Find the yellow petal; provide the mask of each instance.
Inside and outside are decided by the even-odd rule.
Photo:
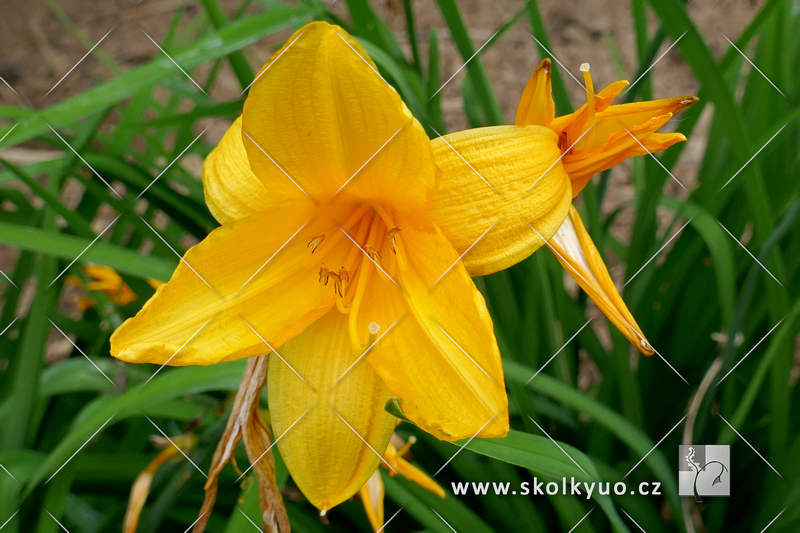
[[[385,490],[380,472],[377,469],[359,491],[364,508],[371,526],[376,533],[384,527],[384,505],[383,505]]]
[[[312,222],[311,211],[288,205],[281,208],[256,214],[218,228],[199,244],[188,251],[168,283],[160,287],[139,313],[127,321],[111,336],[111,354],[125,361],[177,365],[203,365],[265,354],[269,351],[262,338],[276,348],[326,312],[333,304],[333,293],[318,282],[317,272],[322,261],[341,262],[343,253],[334,246],[324,247],[312,256],[306,245],[317,234],[336,231],[332,213],[320,212]]]
[[[672,98],[650,101],[638,102],[611,106],[601,112],[597,113],[597,122],[594,127],[595,144],[599,145],[614,133],[624,132],[624,129],[631,130],[637,126],[653,118],[665,115],[669,113],[675,114],[700,100],[694,96],[681,96]]]
[[[645,355],[653,355],[653,350],[619,294],[601,257],[584,226],[574,205],[570,210],[569,216],[554,237],[549,241],[548,246],[566,270],[597,305],[598,307],[629,341]]]
[[[245,217],[269,207],[277,205],[277,199],[270,196],[262,183],[252,172],[242,139],[241,126],[242,120],[240,116],[226,132],[218,146],[211,151],[205,160],[202,169],[203,184],[206,203],[213,216],[222,224]]]
[[[583,104],[579,109],[570,114],[555,118],[550,127],[560,136],[563,132],[567,132],[568,136],[569,144],[574,143],[585,129],[590,114],[587,104]],[[629,83],[625,80],[619,80],[602,89],[594,98],[595,106],[595,113],[600,113],[610,106],[613,101]]]
[[[382,277],[374,277],[359,311],[362,332],[369,324],[380,327],[378,337],[368,355],[370,363],[399,400],[405,415],[424,430],[443,440],[455,440],[474,436],[502,438],[508,431],[507,399],[500,356],[485,302],[458,258],[457,253],[433,224],[401,215],[396,219],[407,268],[396,271],[396,277],[402,290]]]
[[[436,180],[429,139],[395,91],[380,77],[362,47],[340,28],[323,22],[314,22],[299,30],[260,72],[244,105],[243,118],[244,141],[252,169],[272,196],[283,198],[304,198],[306,194],[320,204],[333,198],[354,197],[380,204],[424,206]]]
[[[524,90],[516,112],[515,124],[518,126],[531,125],[549,126],[555,118],[555,108],[552,96],[551,77],[551,63],[549,59],[544,59],[540,63],[528,82]]]
[[[395,446],[390,442],[384,455],[385,461],[399,474],[412,481],[421,487],[436,494],[442,498],[445,498],[445,492],[431,477],[402,457]],[[410,440],[407,447],[413,442]]]
[[[573,196],[577,196],[594,174],[613,167],[619,164],[626,159],[663,149],[677,142],[685,141],[686,137],[679,133],[658,135],[654,133],[672,118],[671,113],[661,116],[655,117],[627,131],[623,130],[610,136],[601,147],[578,153],[569,153],[563,157],[564,166],[572,181],[572,188]],[[657,135],[652,143],[649,138],[653,135]]]
[[[346,316],[334,309],[279,350],[281,357],[271,357],[267,383],[272,426],[281,454],[297,486],[316,507],[323,510],[329,509],[354,495],[375,471],[381,461],[380,456],[390,439],[397,419],[383,409],[391,393],[372,368],[351,345]]]
[[[447,135],[432,141],[436,161],[442,172],[440,187],[432,203],[430,215],[459,253],[464,254],[463,261],[471,276],[486,275],[509,267],[524,259],[544,244],[540,236],[531,230],[529,224],[534,226],[545,239],[553,235],[565,218],[572,196],[570,181],[559,159],[561,155],[556,136],[551,130],[538,126],[503,126],[474,129]]]

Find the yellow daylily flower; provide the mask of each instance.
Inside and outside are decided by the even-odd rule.
[[[572,198],[580,192],[594,173],[613,167],[627,158],[663,149],[686,139],[681,133],[656,133],[674,114],[697,101],[697,97],[690,96],[612,106],[612,102],[629,83],[623,80],[615,82],[595,95],[588,65],[582,65],[587,92],[587,103],[570,115],[555,118],[555,106],[552,96],[550,59],[541,62],[525,88],[517,110],[515,124],[521,130],[514,136],[496,128],[479,128],[446,135],[433,141],[436,162],[446,177],[432,204],[433,214],[450,215],[471,199],[489,196],[496,200],[501,197],[472,178],[479,170],[487,184],[503,184],[506,179],[504,165],[514,165],[527,159],[539,159],[548,134],[557,139],[559,162],[528,179],[528,188],[516,187],[511,194],[516,200],[523,199],[529,204],[537,200],[549,202],[547,195],[556,193],[551,185],[538,189],[531,186],[558,182],[550,176],[565,171],[568,175]],[[505,247],[506,256],[497,254],[488,262],[485,256],[475,256],[470,248],[476,235],[492,217],[488,217],[468,234],[469,238],[452,241],[458,251],[464,255],[464,263],[471,276],[490,274],[519,262],[545,243],[565,268],[611,321],[639,350],[648,355],[655,353],[625,305],[570,199],[562,206],[567,216],[559,218],[548,215],[547,210],[534,208],[514,216],[513,223],[527,226],[530,234],[524,239],[516,232],[518,246]],[[536,135],[536,140],[524,138],[523,131]],[[505,161],[497,163],[497,153],[505,153]],[[510,218],[498,208],[503,220]],[[510,172],[511,176],[520,177],[520,172]],[[437,221],[442,228],[447,228],[447,223]]]
[[[412,436],[405,444],[399,435],[394,433],[391,440],[397,442],[390,442],[384,454],[384,464],[390,471],[389,475],[394,476],[398,474],[402,475],[423,488],[443,498],[445,497],[445,492],[432,478],[403,458],[408,452],[411,446],[417,440]],[[380,471],[376,470],[359,491],[360,497],[369,521],[373,529],[376,533],[382,530],[384,526],[384,508],[383,504],[385,491]]]
[[[625,80],[616,81],[595,95],[589,64],[581,65],[588,102],[569,115],[556,118],[551,85],[551,61],[545,58],[537,68],[525,88],[517,110],[515,121],[517,126],[540,125],[552,129],[559,138],[559,145],[563,152],[563,163],[572,183],[573,196],[577,196],[595,173],[611,168],[628,158],[655,152],[687,139],[682,133],[656,133],[675,113],[699,101],[695,96],[683,96],[659,100],[616,105],[610,104],[629,83]],[[562,226],[547,245],[567,271],[630,342],[646,355],[652,355],[654,351],[626,306],[614,284],[600,255],[584,227],[577,211],[573,206]]]
[[[499,208],[509,213],[509,223],[499,224],[473,251],[473,263],[496,264],[527,253],[554,235],[566,216],[571,198],[571,184],[559,161],[558,137],[547,128],[504,126],[492,131],[510,147],[535,142],[540,155],[511,161],[503,150],[477,170],[487,174],[495,165],[503,170],[505,191],[528,186],[530,179],[553,167],[535,189],[538,195],[485,197],[478,193],[462,197],[459,209],[446,209],[451,197],[434,212],[432,202],[452,179],[477,192],[480,176],[452,176],[436,167],[430,140],[395,91],[379,75],[374,64],[357,42],[336,26],[319,21],[300,28],[260,71],[238,118],[203,164],[203,179],[207,205],[222,225],[187,253],[173,275],[136,316],[126,321],[111,337],[111,355],[128,362],[179,365],[204,365],[273,353],[267,379],[271,421],[280,452],[296,484],[315,506],[325,511],[355,494],[378,467],[397,421],[383,406],[395,397],[409,420],[440,439],[504,436],[508,430],[507,400],[500,357],[489,313],[457,251],[481,223]],[[533,235],[523,219],[533,213],[543,236]]]

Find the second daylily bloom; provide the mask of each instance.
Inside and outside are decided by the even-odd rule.
[[[626,80],[616,81],[595,95],[589,65],[585,63],[581,65],[588,102],[571,114],[556,118],[551,83],[551,61],[545,58],[539,65],[526,86],[517,110],[515,122],[518,126],[541,125],[552,129],[559,137],[559,145],[563,152],[563,163],[572,183],[573,195],[577,196],[594,174],[608,169],[629,158],[663,150],[687,138],[681,133],[658,133],[659,129],[667,123],[675,113],[695,103],[698,99],[693,96],[681,96],[659,100],[616,105],[610,105],[628,84]],[[653,355],[653,350],[619,294],[599,253],[584,226],[577,211],[573,206],[567,219],[548,245],[559,261],[617,328],[645,355]]]
[[[674,114],[698,101],[695,96],[687,96],[611,106],[612,102],[629,83],[623,80],[614,83],[595,94],[588,64],[581,65],[588,101],[572,114],[556,118],[551,83],[551,62],[546,58],[539,65],[525,88],[517,110],[515,124],[523,131],[546,130],[558,139],[561,162],[570,179],[573,198],[583,189],[594,174],[615,166],[627,158],[661,150],[687,139],[680,133],[657,133]],[[551,238],[547,225],[537,219],[537,211],[526,215],[531,231],[553,252],[564,267],[626,338],[644,354],[651,355],[653,350],[619,294],[598,251],[585,228],[575,207],[570,205],[568,216]],[[487,167],[484,162],[495,157],[497,150],[508,150],[517,158],[537,158],[539,146],[530,142],[526,147],[518,135],[511,143],[498,136],[494,128],[480,128],[448,135],[433,142],[437,163],[451,174],[469,175],[476,168],[485,168],[484,178],[489,183],[503,179],[501,166]],[[463,259],[471,275],[489,274],[514,264],[502,261],[495,264],[472,262],[468,253]],[[451,179],[436,198],[449,197],[455,200],[461,195],[474,193],[469,187],[458,186],[458,181]],[[555,165],[538,179],[545,180],[548,174],[560,171],[560,165]]]
[[[458,252],[470,247],[470,266],[493,269],[522,260],[558,230],[566,216],[572,196],[571,184],[559,160],[558,137],[548,128],[504,126],[492,130],[508,146],[535,146],[538,156],[521,158],[500,149],[484,164],[504,172],[498,195],[479,193],[481,165],[468,177],[438,169],[429,138],[395,92],[380,76],[362,47],[339,28],[317,21],[298,31],[260,72],[245,103],[243,113],[205,161],[203,175],[207,205],[222,225],[186,254],[170,281],[111,337],[112,355],[129,362],[180,365],[205,365],[271,353],[267,384],[272,426],[281,454],[295,482],[312,503],[324,511],[352,496],[376,470],[397,421],[383,406],[396,397],[406,417],[440,439],[504,436],[508,430],[507,400],[500,357],[489,313]],[[475,232],[500,209],[508,215],[485,239]],[[531,181],[545,172],[531,196],[519,197],[510,192],[529,189]],[[449,194],[451,179],[472,192],[456,198]],[[529,218],[536,220],[539,235],[529,231]]]

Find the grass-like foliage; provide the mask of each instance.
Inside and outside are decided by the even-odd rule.
[[[385,532],[484,533],[518,531],[570,531],[589,512],[575,532],[631,531],[664,532],[792,532],[800,530],[800,450],[797,337],[800,326],[800,169],[798,155],[800,124],[800,8],[792,0],[768,0],[734,43],[759,69],[753,68],[733,46],[719,60],[695,28],[681,0],[632,0],[639,66],[628,78],[638,79],[671,41],[698,81],[701,101],[683,114],[677,128],[691,138],[704,110],[711,116],[696,185],[680,199],[664,194],[684,145],[633,162],[630,236],[622,241],[608,231],[618,213],[600,209],[609,192],[609,173],[594,177],[578,205],[595,242],[625,272],[624,298],[659,355],[634,358],[629,342],[597,316],[587,328],[587,298],[564,288],[563,269],[545,248],[511,269],[475,281],[487,299],[504,359],[513,431],[506,440],[472,440],[435,478],[449,493],[443,500],[400,478],[385,476],[387,519],[402,507]],[[147,279],[167,280],[188,245],[202,238],[217,225],[205,206],[201,181],[179,163],[164,168],[181,154],[204,157],[212,147],[199,135],[208,116],[234,120],[245,97],[220,103],[201,91],[163,53],[146,63],[123,71],[109,81],[46,108],[0,106],[0,148],[33,142],[59,150],[56,158],[18,165],[0,160],[0,246],[20,251],[0,282],[0,529],[3,533],[120,532],[131,485],[157,453],[148,436],[191,433],[198,439],[187,460],[177,457],[158,470],[137,531],[185,531],[195,521],[202,502],[206,472],[244,368],[243,361],[207,367],[166,368],[126,365],[109,357],[109,335],[154,292]],[[266,2],[243,8],[230,20],[214,0],[202,0],[203,10],[188,22],[177,16],[161,47],[191,76],[201,67],[203,87],[209,94],[224,66],[245,89],[260,65],[250,64],[243,50],[259,40],[318,18],[340,24],[359,40],[432,137],[445,132],[439,88],[453,72],[442,72],[438,36],[416,31],[414,0],[402,1],[408,33],[395,36],[366,0],[346,0],[347,16],[318,0],[289,5]],[[628,483],[659,482],[662,496],[453,496],[450,482],[511,482],[512,488],[534,477],[546,480],[570,477]],[[532,0],[502,26],[453,83],[461,83],[467,120],[474,126],[501,124],[504,118],[482,58],[512,25],[525,25],[549,49],[548,23]],[[678,444],[730,444],[732,497],[706,499],[702,504],[677,496]],[[286,503],[294,530],[301,532],[370,532],[366,516],[356,500],[335,508],[323,522],[295,490],[278,456],[278,484],[287,484]],[[206,530],[213,533],[250,531],[259,520],[257,487],[234,482],[239,475],[229,466],[221,476],[219,500]],[[76,279],[86,283],[85,264],[113,266],[138,298],[128,303],[101,291],[85,292],[92,305],[76,314]],[[404,423],[397,432],[415,436],[414,461],[432,475],[459,449]],[[472,41],[455,0],[435,0],[458,52],[466,62],[483,43]],[[559,115],[571,111],[563,70],[552,79]],[[650,72],[623,97],[631,101],[651,97]],[[61,350],[56,365],[44,356],[56,346]],[[528,53],[548,54],[532,40]],[[648,29],[648,15],[658,21],[658,30]],[[249,465],[241,448],[238,465]]]

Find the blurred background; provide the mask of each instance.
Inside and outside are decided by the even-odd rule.
[[[658,354],[643,358],[606,321],[546,249],[507,271],[475,281],[488,300],[504,359],[514,432],[508,442],[443,444],[405,423],[397,433],[418,438],[409,457],[447,490],[443,501],[404,479],[385,476],[387,531],[484,532],[528,531],[771,532],[800,530],[800,420],[797,383],[800,376],[800,257],[798,156],[800,3],[789,0],[756,1],[602,0],[591,2],[484,0],[348,0],[289,2],[258,0],[24,1],[6,0],[0,6],[0,464],[0,531],[120,532],[132,483],[168,444],[149,437],[197,437],[187,455],[206,472],[244,366],[240,362],[205,368],[166,369],[148,383],[156,368],[125,365],[108,355],[108,336],[121,321],[135,313],[177,264],[177,257],[217,226],[204,205],[199,175],[203,159],[239,113],[253,74],[298,27],[317,18],[342,25],[358,38],[431,136],[472,127],[512,122],[523,87],[541,58],[554,58],[554,91],[559,115],[585,102],[578,65],[589,62],[597,90],[618,79],[637,81],[619,102],[698,94],[701,101],[666,125],[690,138],[655,158],[640,156],[596,177],[575,202],[628,305]],[[574,466],[549,439],[554,438],[604,481],[660,481],[663,495],[598,498],[452,495],[451,482],[519,482],[570,474]],[[203,473],[175,453],[156,473],[137,531],[184,531],[195,521],[203,499]],[[700,504],[677,495],[678,444],[731,445],[731,498],[708,498]],[[279,477],[295,531],[372,531],[357,497],[321,519],[293,486],[278,458]],[[238,475],[227,466],[209,532],[245,532],[260,523],[256,487],[233,483]]]

